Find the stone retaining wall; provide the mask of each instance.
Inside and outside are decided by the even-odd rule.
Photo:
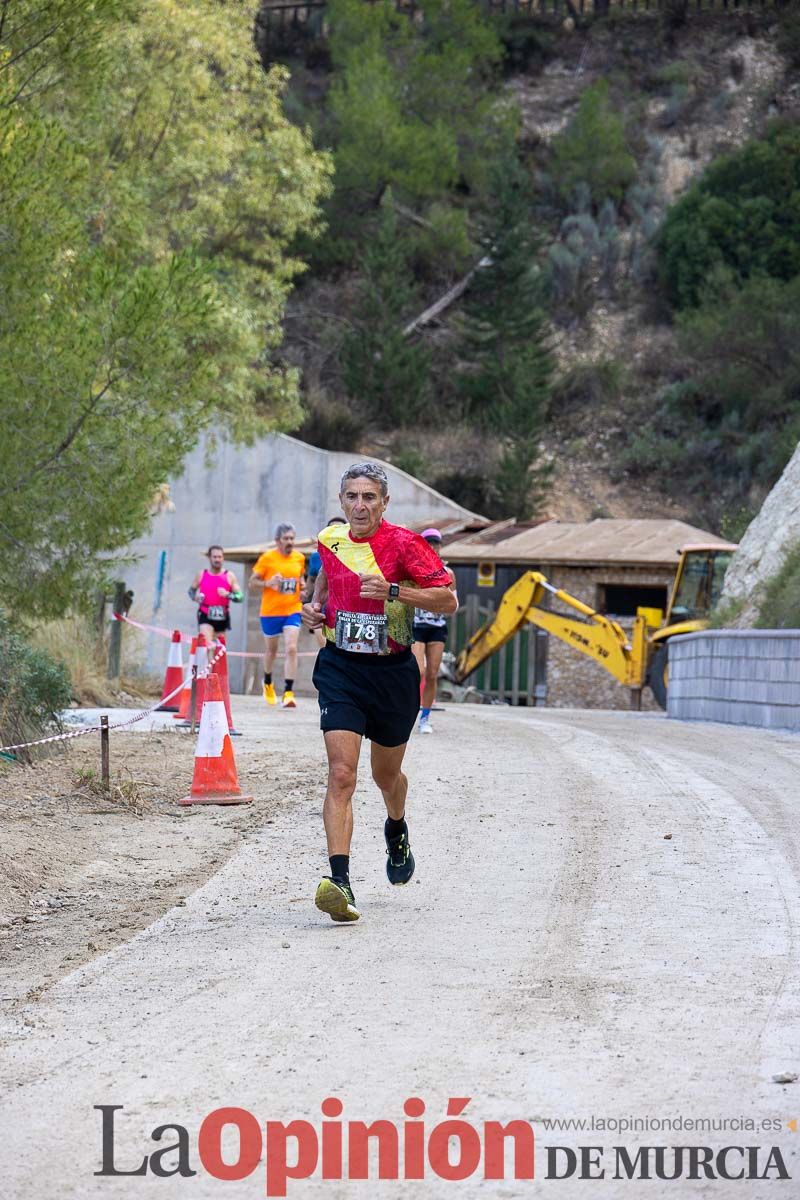
[[[676,719],[714,721],[775,729],[800,730],[800,630],[715,630],[675,637],[669,643],[668,717]]]

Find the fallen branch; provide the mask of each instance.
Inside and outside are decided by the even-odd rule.
[[[455,302],[466,290],[477,271],[491,264],[491,258],[487,255],[482,258],[468,273],[465,277],[458,282],[438,300],[403,329],[403,336],[407,337],[418,329],[430,323]]]

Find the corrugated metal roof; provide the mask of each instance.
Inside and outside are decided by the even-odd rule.
[[[691,544],[728,546],[732,544],[706,531],[675,519],[598,519],[587,523],[570,523],[553,520],[531,527],[503,530],[507,535],[500,542],[488,543],[480,533],[469,538],[463,538],[446,545],[446,555],[448,563],[489,561],[518,563],[524,565],[551,563],[578,565],[609,564],[674,565],[682,547]]]

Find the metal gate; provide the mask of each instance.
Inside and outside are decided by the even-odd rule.
[[[530,625],[518,633],[469,677],[467,682],[494,699],[514,705],[544,705],[546,700],[547,633]],[[475,593],[467,596],[457,613],[448,623],[448,638],[446,649],[457,655],[472,635],[496,613],[496,605],[492,599],[485,602]]]

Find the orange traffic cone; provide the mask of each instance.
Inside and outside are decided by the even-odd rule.
[[[155,711],[176,712],[180,710],[180,693],[176,692],[183,680],[183,669],[180,631],[176,630],[172,636],[162,692],[162,702]]]
[[[238,780],[219,678],[213,673],[208,677],[206,694],[195,753],[194,775],[190,794],[179,802],[182,806],[197,804],[241,804],[253,802],[253,797],[242,795]]]
[[[185,677],[184,686],[179,698],[179,711],[174,715],[174,719],[184,721],[188,721],[190,716],[191,700],[191,688],[193,669],[196,663],[197,636],[193,636],[190,643],[189,666],[188,675]]]
[[[233,723],[231,709],[228,670],[228,661],[227,649],[213,662],[212,671],[219,678],[228,724],[228,730],[231,736],[241,736],[240,732],[235,729]],[[220,634],[218,640],[222,646],[226,647],[224,635]]]

